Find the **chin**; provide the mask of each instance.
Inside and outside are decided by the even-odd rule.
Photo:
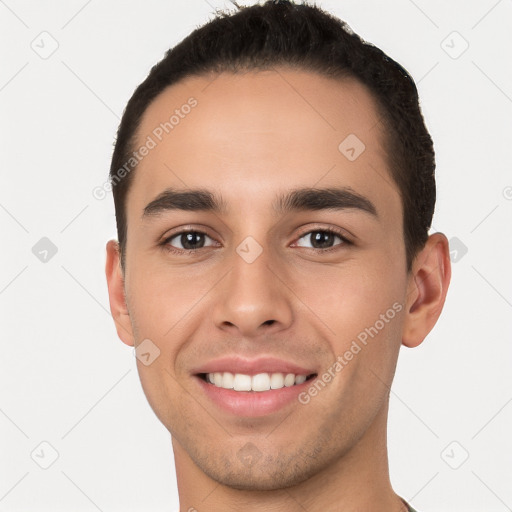
[[[248,491],[273,491],[296,486],[309,478],[307,475],[285,474],[278,472],[268,475],[256,475],[251,472],[243,474],[238,473],[224,474],[210,474],[209,476],[220,484],[237,490]]]
[[[302,465],[296,462],[295,463],[284,461],[259,461],[257,468],[249,468],[240,465],[238,459],[236,462],[225,460],[214,466],[210,464],[203,464],[199,465],[202,471],[215,481],[220,484],[234,489],[246,491],[271,491],[293,487],[312,477],[320,468],[314,467],[311,463]]]

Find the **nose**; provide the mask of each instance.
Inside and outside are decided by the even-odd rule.
[[[213,312],[215,325],[220,329],[233,331],[230,334],[246,337],[253,337],[263,334],[273,333],[289,327],[293,318],[292,301],[293,295],[285,272],[275,261],[271,262],[267,250],[263,249],[260,255],[253,261],[246,259],[235,252],[232,259],[231,269],[216,289],[215,303]]]

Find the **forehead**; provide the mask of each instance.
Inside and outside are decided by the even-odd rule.
[[[250,190],[253,206],[256,200],[273,199],[272,191],[297,187],[346,186],[368,195],[383,194],[398,199],[398,192],[388,172],[384,143],[375,100],[365,86],[353,79],[331,79],[310,72],[277,67],[273,70],[214,74],[187,78],[165,89],[147,108],[139,125],[136,149],[145,145],[150,148],[137,165],[127,201],[128,209],[133,205],[140,214],[145,205],[166,188],[216,188],[227,201],[240,202],[240,192]]]

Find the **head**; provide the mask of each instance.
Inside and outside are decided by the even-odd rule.
[[[450,276],[447,241],[442,234],[428,235],[435,203],[434,156],[432,141],[424,125],[414,81],[400,65],[355,34],[343,22],[313,6],[280,1],[240,9],[236,14],[222,13],[171,49],[134,93],[124,111],[110,169],[119,237],[107,245],[107,273],[111,308],[120,338],[151,356],[136,359],[143,388],[154,411],[173,436],[177,460],[188,459],[214,480],[241,489],[275,489],[306,480],[352,450],[368,432],[382,440],[388,399],[400,345],[418,346],[434,325],[442,309]],[[249,373],[267,363],[269,375],[285,363],[308,376],[297,398],[275,409],[269,406],[239,414],[212,399],[205,374],[233,370]],[[249,450],[258,455],[256,464],[246,464],[243,455]],[[290,427],[301,425],[290,444]]]

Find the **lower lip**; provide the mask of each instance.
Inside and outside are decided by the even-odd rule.
[[[298,395],[308,387],[314,379],[310,379],[301,384],[291,386],[273,390],[258,392],[236,391],[232,389],[226,389],[218,387],[205,381],[202,378],[195,376],[204,392],[215,404],[225,411],[238,416],[249,417],[260,417],[274,413],[285,407],[294,401],[299,405]]]

